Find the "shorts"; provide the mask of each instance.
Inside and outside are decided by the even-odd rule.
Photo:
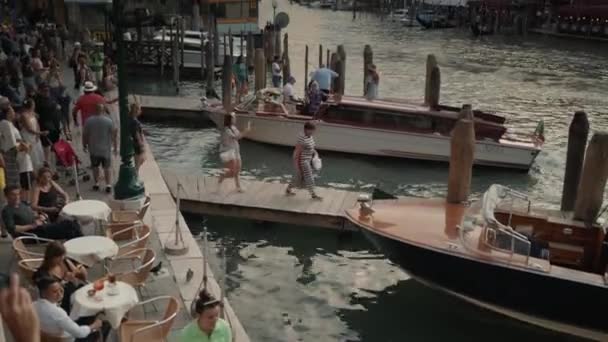
[[[43,147],[47,147],[51,146],[58,141],[59,141],[60,136],[60,132],[55,130],[50,130],[48,135],[46,136],[41,137],[41,143]],[[44,130],[44,128],[41,129]]]
[[[95,168],[100,166],[100,165],[105,169],[110,168],[111,166],[111,157],[95,156],[91,155],[90,158],[91,166]]]
[[[33,181],[33,172],[29,171],[31,172],[23,172],[19,174],[20,178],[20,185],[22,189],[26,190],[30,190],[30,187]]]

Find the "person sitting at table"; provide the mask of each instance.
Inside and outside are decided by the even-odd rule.
[[[231,328],[225,320],[219,317],[221,308],[221,302],[216,299],[205,290],[202,290],[195,304],[195,311],[198,316],[197,319],[188,324],[183,330],[178,342],[196,342],[200,341],[219,342],[232,342],[232,333]]]
[[[25,235],[32,235],[42,238],[57,240],[68,240],[74,238],[83,236],[80,225],[77,221],[67,220],[49,224],[47,215],[43,213],[38,214],[27,204],[21,201],[20,187],[16,185],[9,185],[4,188],[4,193],[7,203],[3,209],[1,214],[4,225],[6,229],[13,238]]]
[[[56,222],[62,207],[69,202],[69,195],[57,183],[52,180],[52,170],[46,167],[42,167],[38,172],[32,196],[32,202],[31,207],[38,212],[44,213],[48,215],[51,222]]]
[[[64,338],[68,340],[83,341],[98,341],[101,333],[105,342],[110,331],[110,327],[108,323],[103,321],[95,316],[89,318],[73,321],[64,310],[57,305],[65,296],[63,288],[58,280],[53,277],[44,277],[39,280],[37,284],[40,296],[33,304],[40,321],[40,329],[42,333],[51,336]]]
[[[32,279],[33,283],[37,283],[41,278],[50,277],[57,279],[62,283],[65,295],[61,303],[61,307],[67,312],[71,312],[71,305],[70,300],[73,293],[85,284],[87,276],[86,269],[81,265],[76,266],[73,262],[66,258],[66,249],[60,242],[54,241],[47,245],[44,255],[43,261],[41,265],[35,272]]]

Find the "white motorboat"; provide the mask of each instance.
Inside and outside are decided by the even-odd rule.
[[[206,43],[208,38],[206,33],[197,31],[185,31],[184,40],[184,64],[188,67],[200,67],[201,59],[201,44]],[[233,61],[236,61],[236,58],[242,54],[246,58],[246,39],[243,39],[243,49],[241,52],[241,37],[235,36],[233,39]],[[224,49],[223,37],[221,37],[219,46],[220,60],[216,61],[216,65],[220,65],[224,62],[222,57]],[[171,35],[169,31],[165,31],[164,39],[166,44],[171,44]],[[163,37],[162,32],[157,32],[152,40],[157,41],[162,41]]]
[[[388,15],[388,19],[391,21],[396,22],[400,22],[405,19],[409,20],[409,12],[407,8],[403,8],[401,9],[397,9],[393,11]]]
[[[248,99],[235,109],[239,129],[243,129],[250,121],[253,128],[246,138],[254,141],[293,147],[305,121],[313,119],[318,120],[315,139],[317,148],[321,150],[379,156],[441,161],[449,161],[450,149],[450,133],[459,116],[458,108],[442,106],[437,110],[430,110],[427,106],[395,101],[381,100],[369,101],[364,98],[345,96],[338,100],[330,100],[322,105],[314,116],[306,114],[301,105],[295,114],[288,114],[281,102],[270,99],[278,90],[272,90]],[[519,138],[508,134],[504,123],[505,119],[497,115],[474,111],[476,136],[475,163],[481,165],[528,170],[541,150],[542,144],[542,133]],[[224,111],[220,105],[209,105],[205,110],[218,127],[222,127]]]

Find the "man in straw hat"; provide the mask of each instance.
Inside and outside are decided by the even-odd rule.
[[[77,126],[86,124],[86,120],[97,112],[97,106],[100,104],[105,104],[105,99],[100,95],[96,93],[97,87],[94,83],[90,81],[86,81],[84,84],[84,94],[78,98],[72,112],[73,119],[76,127]],[[78,120],[78,112],[81,116],[81,121]]]

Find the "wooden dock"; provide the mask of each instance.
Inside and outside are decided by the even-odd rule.
[[[306,190],[298,190],[295,196],[285,196],[286,184],[243,180],[244,193],[236,192],[232,180],[226,180],[218,192],[218,178],[213,176],[179,174],[163,169],[162,174],[172,196],[177,197],[178,184],[181,184],[180,193],[181,211],[188,213],[238,217],[253,220],[347,230],[353,230],[351,225],[346,224],[345,210],[351,208],[356,205],[360,193],[336,189],[317,187],[317,193],[323,197],[322,201],[312,200]]]

